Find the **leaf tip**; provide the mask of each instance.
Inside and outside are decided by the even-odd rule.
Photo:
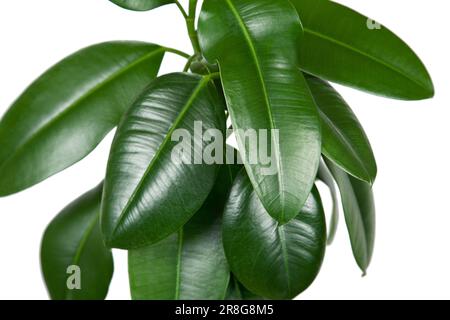
[[[426,99],[430,99],[434,97],[435,95],[435,88],[430,78],[430,86],[428,91],[428,95],[427,95]]]
[[[432,80],[430,76],[428,74],[427,77],[425,81],[423,83],[421,92],[417,93],[416,97],[414,97],[410,100],[424,100],[433,98],[435,95],[435,88]]]
[[[331,246],[333,244],[334,240],[334,236],[332,237],[329,236],[327,239],[327,246]]]
[[[416,99],[411,99],[414,100],[424,100],[433,98],[435,95],[435,87],[430,77],[427,82],[424,86],[423,88],[423,92],[416,97]]]

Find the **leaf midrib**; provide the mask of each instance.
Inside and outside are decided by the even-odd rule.
[[[180,298],[181,288],[180,290],[181,284],[181,279],[182,261],[183,243],[184,231],[182,227],[178,233],[178,242],[177,255],[176,274],[175,295],[175,300],[179,300]]]
[[[75,252],[75,254],[72,260],[71,265],[75,265],[79,267],[79,261],[81,257],[82,252],[88,240],[91,235],[93,230],[97,223],[98,217],[98,215],[95,215],[93,219],[89,222],[87,229],[83,232],[82,236]],[[67,299],[69,293],[67,287],[67,285],[64,290],[64,295]]]
[[[407,74],[397,67],[386,62],[361,50],[347,44],[320,32],[314,31],[304,26],[304,32],[310,33],[310,34],[329,41],[338,45],[346,49],[357,53],[375,62],[383,65],[387,68],[391,70],[417,85],[422,89],[427,90],[426,85],[422,83],[417,80],[412,78]]]
[[[289,265],[289,261],[287,249],[286,244],[286,240],[285,231],[283,226],[277,226],[277,231],[281,246],[281,250],[283,261],[283,265],[286,273],[287,283],[287,289],[290,296],[291,293],[290,272]]]
[[[17,147],[10,154],[3,162],[0,166],[0,173],[6,165],[18,154],[28,145],[32,142],[55,123],[73,110],[77,106],[94,94],[102,88],[115,80],[125,73],[141,63],[152,57],[157,54],[165,51],[166,49],[164,47],[160,47],[157,49],[152,51],[129,64],[125,67],[113,73],[109,76],[103,81],[98,83],[83,94],[67,107],[57,114],[47,122],[41,126],[37,128],[30,134],[26,138],[26,140]]]
[[[235,17],[244,36],[246,42],[249,48],[254,62],[257,70],[258,78],[262,87],[263,94],[265,101],[265,105],[266,109],[269,119],[271,129],[276,129],[275,121],[274,121],[272,112],[270,100],[266,86],[264,77],[262,73],[256,49],[253,44],[249,31],[246,26],[243,20],[238,11],[230,0],[226,0],[226,4],[227,3],[232,13]],[[284,222],[285,210],[284,206],[285,200],[284,185],[282,172],[282,165],[280,157],[280,149],[278,144],[274,142],[276,151],[275,154],[278,173],[277,176],[280,190],[279,191],[281,206],[280,220]],[[271,141],[273,138],[271,136]]]
[[[171,140],[171,136],[173,132],[178,126],[184,118],[187,113],[197,98],[201,90],[207,85],[211,78],[211,74],[207,76],[204,76],[198,84],[185,104],[182,108],[181,111],[170,128],[147,168],[126,204],[120,215],[114,228],[111,234],[112,238],[115,235],[133,202],[141,188],[147,176],[151,171],[156,162],[158,161],[160,156],[168,142]]]

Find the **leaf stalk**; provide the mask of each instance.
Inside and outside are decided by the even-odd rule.
[[[164,47],[164,49],[168,52],[178,55],[187,59],[190,59],[191,57],[191,55],[180,50],[168,47]]]

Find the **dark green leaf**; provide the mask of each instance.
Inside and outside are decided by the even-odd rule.
[[[289,299],[295,297],[310,285],[318,273],[324,256],[326,244],[326,231],[324,214],[319,194],[316,188],[314,188],[304,207],[298,215],[288,223],[282,226],[269,216],[253,189],[249,180],[244,170],[236,179],[227,204],[225,208],[223,234],[225,253],[233,273],[246,288],[259,295],[273,299]]]
[[[156,45],[138,42],[108,42],[86,48],[66,58],[45,73],[24,92],[6,113],[0,123],[0,195],[5,196],[25,189],[68,167],[81,159],[91,152],[110,130],[116,126],[124,112],[132,102],[156,75],[164,54],[164,48]]]
[[[128,249],[153,244],[176,232],[197,212],[207,197],[215,181],[217,170],[217,165],[209,165],[202,161],[198,164],[194,164],[193,158],[203,154],[196,149],[200,146],[210,145],[209,141],[192,141],[196,121],[202,121],[199,128],[204,131],[218,128],[223,135],[225,128],[224,108],[208,75],[204,77],[191,74],[176,73],[157,78],[130,109],[119,126],[112,147],[105,182],[105,191],[102,212],[102,228],[107,243],[111,246]],[[173,141],[172,133],[179,128],[189,135],[190,146],[186,149],[191,152],[190,163],[177,163],[172,156],[175,147],[179,145],[178,141]]]
[[[409,100],[423,99],[431,97],[435,94],[432,81],[425,67],[415,53],[399,38],[383,25],[377,29],[374,21],[348,8],[329,0],[291,0],[298,12],[302,21],[304,30],[304,38],[300,45],[301,65],[303,70],[325,79],[388,97]]]
[[[307,76],[306,79],[319,109],[322,127],[322,153],[332,160],[350,174],[371,184],[373,183],[376,177],[377,169],[376,162],[368,139],[361,125],[355,115],[347,104],[343,99],[329,84],[322,80],[315,77]]]
[[[367,183],[358,179],[354,178],[346,173],[330,161],[326,160],[327,165],[334,177],[340,189],[342,203],[347,227],[349,234],[354,257],[358,265],[365,275],[367,269],[370,263],[373,252],[375,235],[375,211],[372,187]]]
[[[146,11],[168,4],[173,3],[176,1],[172,0],[110,0],[110,1],[123,8],[136,11]]]
[[[100,230],[99,221],[100,206],[102,191],[102,184],[76,200],[64,209],[49,225],[44,234],[41,247],[41,267],[50,297],[56,300],[100,300],[106,297],[113,272],[113,259],[110,249],[106,248],[103,242]],[[76,278],[79,274],[80,289],[75,289],[71,286],[77,284]],[[79,268],[79,273],[72,267]]]
[[[205,0],[199,22],[199,39],[207,59],[211,62],[218,61],[224,91],[233,126],[249,177],[266,210],[281,223],[286,223],[298,214],[306,200],[314,183],[320,158],[320,125],[316,107],[303,75],[295,69],[298,65],[297,48],[298,40],[301,34],[301,25],[297,13],[286,0],[262,0],[258,1],[236,0]],[[262,148],[250,143],[247,138],[250,133],[260,134],[266,129],[270,161],[265,165],[261,157],[257,157]],[[258,141],[265,147],[263,140]]]
[[[334,179],[326,165],[322,160],[320,164],[317,178],[329,187],[332,200],[332,212],[328,230],[327,244],[331,244],[333,242],[337,229],[339,221],[339,205],[337,192]]]
[[[236,278],[236,277],[231,274],[230,276],[230,280],[227,293],[226,300],[263,300],[264,298],[252,293],[241,284]]]
[[[212,192],[202,207],[186,225],[176,233],[157,243],[147,247],[129,251],[129,270],[131,291],[133,299],[187,299],[191,300],[224,299],[229,281],[229,268],[224,254],[222,242],[222,216],[224,204],[233,180],[235,169],[230,166],[223,166]]]

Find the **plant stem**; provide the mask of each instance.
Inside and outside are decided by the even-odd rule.
[[[209,76],[211,79],[218,79],[220,76],[220,72],[213,72],[215,73],[210,73]]]
[[[189,7],[188,14],[186,11],[183,7],[178,0],[175,0],[175,3],[179,9],[185,20],[189,37],[192,44],[192,46],[196,55],[197,55],[201,52],[197,34],[197,30],[195,29],[195,25],[196,11],[198,0],[189,0]]]
[[[164,49],[168,52],[170,52],[178,55],[187,59],[190,59],[191,57],[191,55],[180,50],[179,50],[172,48],[168,47],[164,47]]]
[[[201,52],[197,34],[197,29],[196,31],[195,27],[196,9],[198,0],[189,0],[189,13],[187,18],[186,16],[186,23],[188,32],[194,51],[197,54]]]

